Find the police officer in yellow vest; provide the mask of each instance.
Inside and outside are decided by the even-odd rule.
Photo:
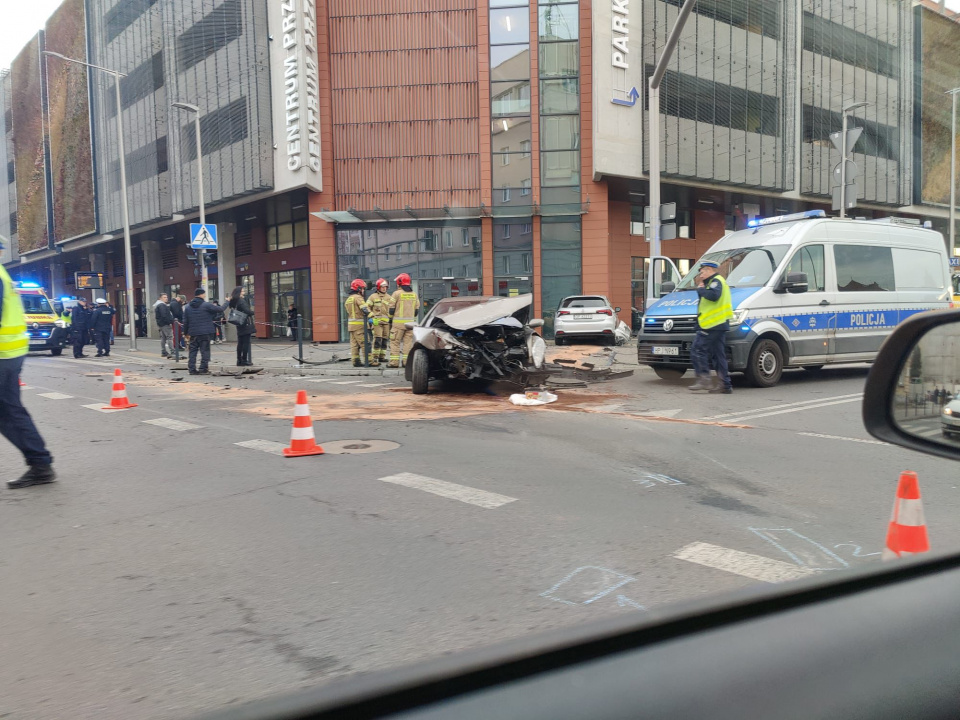
[[[389,310],[393,299],[387,294],[388,284],[387,279],[379,278],[376,283],[376,292],[368,297],[366,303],[370,311],[370,319],[373,331],[373,343],[371,351],[370,366],[378,366],[386,360],[389,331]]]
[[[52,468],[52,458],[31,417],[21,402],[19,379],[29,343],[23,309],[21,301],[6,270],[0,264],[0,433],[22,453],[29,467],[28,471],[18,479],[7,482],[10,488],[20,488],[53,482],[56,476]]]
[[[708,391],[712,393],[730,394],[732,390],[725,348],[725,336],[729,329],[729,320],[734,316],[730,290],[725,279],[718,272],[718,263],[709,261],[700,262],[697,292],[699,296],[698,315],[698,327],[691,351],[692,359],[697,376],[697,382],[689,388],[693,391]],[[711,363],[716,370],[720,385],[713,385],[710,381],[710,371]]]
[[[412,289],[410,276],[406,273],[402,273],[394,279],[399,287],[392,295],[390,313],[391,318],[390,351],[390,361],[387,367],[396,368],[405,363],[413,341],[412,332],[406,329],[406,323],[416,322],[418,318],[419,300],[417,295]]]
[[[363,292],[366,288],[366,284],[363,280],[358,278],[351,283],[351,292],[345,302],[345,309],[347,317],[351,348],[351,355],[354,367],[362,367],[366,317],[370,311],[364,300]]]

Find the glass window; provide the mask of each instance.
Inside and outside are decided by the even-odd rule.
[[[511,266],[510,262],[511,258],[510,254],[505,253],[501,255],[500,259],[501,261],[501,272],[506,275],[511,274]]]
[[[449,230],[444,230],[444,242],[445,248],[453,248],[453,231]]]
[[[528,43],[523,44],[492,46],[490,50],[491,64],[491,81],[515,80],[530,79],[530,47]]]
[[[578,184],[580,179],[580,156],[578,151],[561,151],[557,152],[544,152],[541,156],[541,184],[545,186],[566,186]]]
[[[577,187],[545,187],[541,189],[541,209],[545,206],[579,206],[581,199],[581,194],[578,181]]]
[[[539,72],[541,77],[577,77],[579,73],[579,45],[576,41],[571,43],[551,43],[539,45]]]
[[[937,253],[913,249],[893,248],[892,252],[896,273],[896,285],[899,290],[910,289],[941,289],[946,288],[941,257]]]
[[[579,274],[561,277],[544,277],[542,281],[541,298],[542,315],[545,322],[544,330],[550,337],[553,333],[553,319],[556,311],[562,299],[567,296],[581,294],[581,279]]]
[[[896,289],[894,267],[891,249],[887,247],[879,247],[864,245],[835,245],[833,249],[837,273],[837,287],[840,292],[894,291]]]
[[[294,224],[294,246],[298,247],[309,245],[309,237],[308,222],[304,219],[303,221],[299,221]]]
[[[530,86],[529,81],[514,81],[510,82],[503,82],[491,83],[492,111],[493,116],[504,115],[516,115],[530,112]]]
[[[490,45],[525,43],[529,41],[529,9],[520,8],[490,10]]]
[[[377,246],[380,252],[388,251],[395,252],[400,252],[403,244],[410,241],[416,237],[416,228],[407,227],[405,228],[393,228],[381,229],[377,231]]]
[[[518,222],[512,220],[496,220],[493,229],[493,247],[495,252],[499,251],[518,250],[532,251],[532,233],[525,229],[530,227],[529,222]]]
[[[500,155],[500,163],[503,167],[510,164],[510,155],[506,153],[508,153],[509,149],[508,147],[504,147],[499,151],[503,154]]]
[[[575,3],[568,5],[557,5],[551,4],[539,8],[539,37],[541,42],[546,42],[566,40],[576,40],[579,36],[579,5]]]
[[[461,228],[461,242],[463,247],[471,247],[471,238],[470,229],[466,228]]]
[[[514,277],[495,278],[496,295],[503,297],[514,297],[533,292],[533,285],[531,277],[523,278],[514,276]]]
[[[293,247],[293,225],[286,222],[285,224],[277,226],[277,245],[274,249],[287,249]]]
[[[798,250],[791,259],[784,273],[802,272],[807,274],[808,288],[810,292],[825,291],[825,275],[824,246],[819,244],[802,247]]]
[[[570,150],[579,149],[580,145],[579,124],[579,116],[575,115],[568,116],[553,116],[541,118],[541,135],[540,142],[542,150]]]
[[[501,7],[526,6],[528,5],[528,0],[490,0],[490,7],[494,8]]]
[[[545,115],[552,114],[575,114],[579,112],[579,83],[577,79],[570,78],[559,80],[547,80],[541,81],[541,114]]]
[[[503,152],[525,152],[529,153],[531,145],[531,126],[530,115],[518,117],[507,117],[497,118],[492,121],[491,127],[494,146],[508,148]]]
[[[530,157],[524,158],[519,153],[508,156],[500,156],[494,155],[493,174],[493,188],[516,188],[518,193],[525,185],[529,186],[532,178],[532,161]],[[504,163],[499,158],[512,158],[509,163]]]
[[[748,247],[732,248],[707,254],[701,259],[717,262],[719,266],[719,273],[726,278],[730,287],[761,287],[767,283],[790,249],[789,245],[766,245]],[[686,289],[696,287],[698,272],[689,272],[678,285],[678,289]]]
[[[545,218],[541,222],[541,244],[543,250],[579,250],[581,246],[581,224],[580,220],[572,221],[567,220],[561,221]]]
[[[529,157],[531,153],[531,140],[525,140],[520,142],[520,146],[524,157]]]
[[[541,274],[544,276],[557,276],[575,274],[580,274],[582,267],[581,250],[567,251],[552,250],[542,252],[542,269]]]
[[[521,181],[521,196],[529,196],[532,191],[532,179],[525,179]]]

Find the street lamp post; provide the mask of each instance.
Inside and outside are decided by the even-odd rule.
[[[180,102],[173,102],[172,107],[190,112],[194,115],[198,186],[199,219],[200,225],[205,225],[205,209],[203,179],[200,114],[198,105]],[[201,287],[208,292],[208,271],[205,259],[205,250],[199,249],[197,253],[201,267]],[[220,293],[224,291],[221,287]]]
[[[110,74],[114,77],[116,108],[116,125],[118,140],[118,145],[122,215],[124,238],[125,272],[130,349],[136,352],[135,301],[133,283],[133,267],[127,191],[125,153],[120,86],[120,78],[128,76],[127,74],[68,57],[54,51],[43,51],[44,55],[58,58],[65,61]]]
[[[946,92],[952,96],[951,135],[951,157],[950,180],[949,235],[949,255],[953,258],[956,248],[955,234],[956,216],[956,153],[957,149],[956,136],[957,96],[960,91],[959,87]]]
[[[860,102],[849,105],[843,108],[842,115],[842,128],[841,132],[842,154],[840,168],[840,219],[846,216],[846,190],[847,148],[847,136],[848,120],[849,114],[855,110],[871,104],[867,102]]]

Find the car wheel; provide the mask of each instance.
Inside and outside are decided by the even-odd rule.
[[[562,337],[556,337],[555,340],[555,345],[557,346],[561,346],[565,344],[565,339]]]
[[[749,382],[756,387],[771,387],[777,384],[781,378],[783,369],[783,354],[778,344],[773,339],[762,339],[755,344],[751,350],[745,373]]]
[[[63,348],[53,348],[55,349],[51,349],[51,355],[54,356],[59,356],[63,353]]]
[[[415,394],[425,394],[428,392],[429,380],[429,360],[426,351],[422,349],[416,349],[413,354],[411,364],[411,372],[412,392]]]
[[[653,366],[654,371],[660,379],[670,382],[677,382],[682,379],[686,371],[685,369],[669,368],[665,367]]]

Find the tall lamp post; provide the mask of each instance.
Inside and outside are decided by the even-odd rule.
[[[956,153],[957,149],[956,136],[957,96],[960,91],[959,87],[946,92],[952,96],[951,133],[951,158],[950,181],[949,234],[949,255],[953,258],[956,248],[955,236],[956,214]]]
[[[125,272],[130,349],[136,352],[135,301],[133,283],[133,267],[128,205],[125,154],[120,85],[120,78],[128,76],[127,74],[68,57],[52,51],[43,51],[44,55],[58,58],[64,61],[100,71],[112,75],[114,79],[116,104],[116,124],[118,140],[118,145],[122,215],[124,238]]]
[[[200,114],[199,107],[193,104],[181,102],[174,102],[171,107],[192,113],[194,117],[197,165],[199,218],[200,225],[205,225],[205,209],[203,179]],[[201,287],[208,292],[208,271],[205,256],[205,250],[199,249],[197,253],[201,267]],[[225,291],[221,287],[220,292]]]
[[[847,148],[847,140],[848,118],[853,111],[867,106],[871,103],[865,102],[859,102],[844,107],[842,111],[842,150],[842,154],[840,168],[840,208],[839,210],[841,219],[846,216],[846,180],[847,156],[850,149]]]

